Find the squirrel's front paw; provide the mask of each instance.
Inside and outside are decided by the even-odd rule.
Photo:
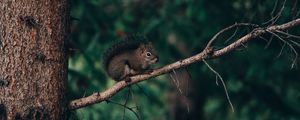
[[[124,80],[126,83],[131,82],[131,78],[128,76],[127,75],[124,79]]]
[[[154,70],[153,69],[149,69],[144,72],[146,74],[151,74]]]

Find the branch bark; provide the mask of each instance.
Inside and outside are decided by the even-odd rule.
[[[136,75],[131,77],[131,82],[125,82],[124,80],[117,83],[110,88],[102,92],[98,92],[86,97],[71,101],[69,105],[69,108],[73,110],[77,109],[93,104],[102,102],[107,100],[114,95],[124,88],[128,86],[148,79],[154,77],[167,73],[171,72],[174,69],[176,69],[187,66],[193,63],[202,61],[206,59],[211,59],[216,58],[230,52],[243,44],[260,36],[268,33],[268,31],[275,32],[279,30],[286,30],[300,25],[300,18],[294,20],[281,25],[275,25],[265,28],[257,28],[253,30],[253,31],[242,37],[236,41],[225,47],[221,49],[213,52],[210,46],[215,39],[214,40],[215,37],[209,41],[206,48],[201,52],[195,55],[190,57],[170,64],[160,68],[154,70],[150,73],[146,74]],[[225,31],[229,28],[235,28],[232,26],[240,26],[236,24],[233,25],[228,27],[220,31]],[[220,32],[215,35],[215,36],[219,34],[220,34]]]

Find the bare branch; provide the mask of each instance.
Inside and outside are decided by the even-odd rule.
[[[232,110],[232,112],[234,112],[234,108],[229,96],[225,83],[221,75],[216,71],[204,60],[203,61],[206,65],[212,72],[216,74],[216,80],[217,86],[218,84],[217,80],[219,79],[217,79],[218,77],[221,82],[225,91],[226,97],[229,103]]]
[[[206,48],[201,52],[195,55],[190,57],[173,63],[160,68],[154,70],[150,73],[137,75],[131,77],[130,76],[131,80],[130,82],[126,82],[123,80],[119,82],[118,82],[114,85],[106,90],[100,93],[95,93],[89,96],[75,100],[71,101],[69,105],[69,109],[76,109],[84,107],[93,104],[108,100],[111,97],[117,93],[121,90],[128,86],[160,75],[171,72],[174,69],[176,69],[187,66],[196,62],[199,62],[204,60],[205,59],[210,59],[218,57],[230,52],[235,49],[242,45],[244,43],[248,42],[254,38],[256,38],[269,32],[266,31],[275,32],[278,30],[286,30],[293,27],[298,26],[300,25],[300,18],[297,19],[281,25],[276,25],[265,28],[258,28],[253,30],[253,31],[242,37],[236,41],[225,47],[219,50],[215,51],[212,52],[207,49],[212,43],[216,37],[210,41]],[[218,35],[214,35],[217,36],[221,33],[219,31]],[[227,31],[225,30],[223,29],[223,31]]]

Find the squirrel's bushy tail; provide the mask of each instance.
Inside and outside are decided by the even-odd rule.
[[[105,69],[105,71],[107,71],[108,65],[111,58],[125,51],[137,49],[138,48],[140,44],[145,43],[145,44],[149,43],[148,39],[143,35],[137,34],[133,34],[135,35],[129,35],[124,38],[123,39],[123,40],[117,43],[116,43],[111,47],[107,50],[106,51],[103,56],[103,65]]]

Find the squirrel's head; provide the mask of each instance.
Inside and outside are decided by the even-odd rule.
[[[158,58],[159,59],[155,50],[151,42],[146,42],[148,43],[141,43],[138,48],[137,51],[138,49],[139,56],[143,61],[144,59],[143,63],[142,67],[144,68],[142,69],[148,69],[146,68],[150,67],[150,65],[155,63],[158,62]]]

